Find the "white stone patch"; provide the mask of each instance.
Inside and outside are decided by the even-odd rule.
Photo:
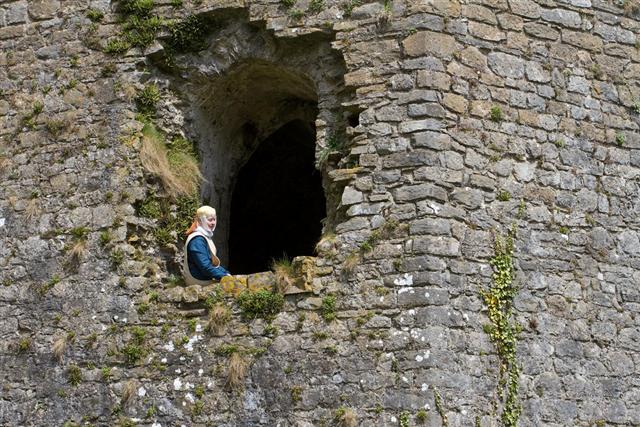
[[[106,325],[101,325],[101,331],[103,331],[107,329]]]
[[[409,286],[413,285],[413,277],[410,273],[405,273],[404,275],[394,280],[394,284],[398,286]]]
[[[94,315],[90,318],[93,320],[94,320],[98,317],[95,315]]]
[[[425,298],[429,298],[430,296],[429,292],[425,292],[425,295],[424,293]]]
[[[424,382],[421,386],[421,391],[425,392],[426,391],[428,390],[428,385],[425,383]]]
[[[145,388],[141,386],[138,390],[137,393],[139,397],[144,397],[146,394],[146,390]]]
[[[469,317],[467,313],[463,313],[463,315],[462,316],[465,321],[469,321]]]
[[[175,379],[173,383],[174,387],[174,390],[178,391],[179,390],[182,388],[182,382],[180,378],[179,377]]]
[[[150,426],[153,427],[161,427],[163,426],[159,423],[155,423],[155,422]]]
[[[162,357],[161,362],[166,364],[167,362],[167,358],[163,358]]]
[[[178,359],[181,361],[185,361],[186,360],[184,356],[182,356]]]
[[[212,389],[214,386],[213,382],[208,382],[207,384],[207,388],[210,389]]]
[[[174,372],[178,374],[180,374],[182,372],[180,368],[177,369],[176,368]]]
[[[598,273],[597,277],[599,280],[603,280],[604,279],[604,275],[602,273]]]
[[[188,382],[187,382],[184,387],[185,390],[192,389],[194,388],[194,385]]]
[[[415,309],[410,309],[408,312],[409,315],[415,315]]]
[[[197,324],[195,328],[195,331],[198,332],[202,332],[203,328],[202,326],[203,325]]]
[[[192,352],[193,350],[193,345],[200,340],[201,340],[201,336],[197,335],[194,335],[194,336],[190,338],[188,342],[183,346],[187,351]]]
[[[169,342],[163,346],[164,349],[170,352],[173,352],[174,350],[174,345],[172,341]]]
[[[0,218],[0,227],[4,227],[6,221],[5,218]]]
[[[415,360],[418,362],[422,362],[423,360],[423,356],[421,355],[416,355]]]
[[[123,318],[122,321],[123,323],[127,323],[128,321],[128,319],[127,318]]]
[[[195,398],[194,397],[191,393],[187,393],[185,396],[185,399],[191,403],[193,403],[195,402]]]
[[[199,369],[198,372],[198,376],[202,376],[204,371],[202,370],[204,369]]]
[[[396,423],[397,422],[397,418],[395,416],[391,416],[391,419],[392,423]]]
[[[407,383],[409,382],[408,378],[403,376],[402,379],[403,382]]]

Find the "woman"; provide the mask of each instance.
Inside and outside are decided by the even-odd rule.
[[[209,206],[202,206],[196,212],[194,221],[186,233],[188,236],[184,247],[183,268],[183,275],[187,285],[209,285],[213,279],[218,280],[227,275],[231,275],[225,268],[220,265],[220,261],[216,255],[216,248],[212,240],[212,236],[217,222],[217,218],[215,209]]]

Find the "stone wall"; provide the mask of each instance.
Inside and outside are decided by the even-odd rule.
[[[515,320],[523,327],[517,340],[519,426],[640,425],[640,243],[638,229],[640,7],[635,0],[459,0],[311,1],[246,0],[156,1],[153,13],[170,20],[193,15],[215,19],[201,51],[175,55],[173,69],[164,62],[170,31],[161,30],[152,46],[111,56],[102,51],[122,31],[117,5],[108,1],[0,0],[0,297],[1,425],[293,425],[500,425],[504,402],[498,391],[500,360],[488,333],[488,312],[479,291],[491,287],[494,239],[515,227]],[[141,166],[141,124],[134,99],[151,81],[161,89],[154,124],[168,137],[184,136],[195,141],[212,178],[222,163],[209,157],[223,134],[234,151],[234,130],[208,123],[203,104],[193,106],[197,96],[231,82],[242,84],[252,78],[231,73],[246,63],[263,65],[263,76],[281,79],[277,96],[317,103],[318,157],[328,156],[322,167],[329,220],[317,259],[304,261],[305,287],[286,296],[284,309],[270,321],[243,317],[234,298],[212,290],[176,287],[176,246],[158,243],[159,219],[141,214],[150,199],[166,200],[160,183]],[[282,114],[298,114],[292,108],[256,114],[252,148]],[[225,305],[234,311],[227,327],[206,332],[210,312]],[[213,112],[235,111],[223,95],[209,106]],[[208,202],[216,198],[209,181],[200,196]],[[346,147],[332,151],[332,135],[340,135]],[[238,384],[229,380],[229,372],[239,374],[245,368]],[[304,118],[316,106],[303,105]]]

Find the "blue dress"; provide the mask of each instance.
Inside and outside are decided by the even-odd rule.
[[[187,249],[187,257],[189,270],[193,278],[200,280],[210,280],[214,279],[218,280],[225,276],[231,274],[223,266],[214,267],[211,261],[211,253],[204,237],[200,236],[195,236],[189,243]]]

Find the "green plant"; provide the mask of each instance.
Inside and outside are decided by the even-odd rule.
[[[103,12],[97,9],[89,9],[86,13],[86,15],[92,22],[96,23],[102,21],[104,14]]]
[[[333,295],[328,295],[322,298],[321,313],[322,317],[328,322],[335,320],[336,316],[335,312],[336,310],[336,297]]]
[[[137,313],[142,316],[143,315],[148,311],[150,307],[148,303],[143,303],[145,302],[138,304],[137,309]]]
[[[204,406],[204,402],[200,400],[196,400],[192,408],[192,411],[193,415],[199,415],[202,413]]]
[[[38,115],[42,112],[44,108],[44,104],[43,103],[39,101],[35,101],[32,110],[32,115]]]
[[[409,427],[409,413],[406,411],[404,411],[399,414],[398,419],[399,423],[399,427]]]
[[[299,9],[292,9],[294,8],[290,9],[288,15],[291,19],[296,20],[298,20],[305,16],[305,12]]]
[[[265,289],[252,292],[246,290],[240,293],[237,298],[237,302],[245,318],[254,318],[259,317],[267,319],[271,318],[281,311],[284,305],[284,296],[276,292],[271,292]]]
[[[492,106],[490,110],[490,119],[495,122],[501,122],[503,119],[503,114],[502,109],[498,106]]]
[[[558,230],[560,233],[565,235],[569,234],[569,228],[565,226],[560,226]]]
[[[556,147],[560,148],[564,148],[566,144],[565,140],[563,138],[559,138],[553,141],[553,142],[556,146]]]
[[[48,132],[55,138],[57,138],[68,125],[65,121],[61,120],[50,119],[52,120],[47,120],[45,123],[45,127]]]
[[[194,395],[199,399],[200,399],[204,396],[205,392],[205,390],[204,386],[200,385],[197,385],[194,390]]]
[[[172,51],[183,53],[192,52],[196,52],[202,50],[207,47],[206,39],[214,23],[203,16],[192,15],[182,20],[172,23],[169,27],[169,38],[166,43],[168,48]]]
[[[160,93],[158,87],[154,84],[147,84],[137,95],[135,99],[136,104],[138,111],[144,115],[151,116],[155,114],[156,110],[156,105],[160,100]]]
[[[632,106],[632,110],[637,114],[640,114],[640,101],[636,101]]]
[[[110,260],[112,264],[113,267],[116,268],[120,266],[124,261],[124,259],[125,255],[123,250],[119,248],[115,248],[110,254]]]
[[[445,427],[449,426],[448,425],[448,419],[446,414],[442,403],[442,399],[438,391],[434,387],[434,398],[436,409],[440,416],[442,421],[442,425]]]
[[[72,363],[67,370],[67,376],[68,380],[71,385],[76,386],[82,382],[82,372],[80,368],[76,365]]]
[[[497,195],[497,200],[507,202],[505,201],[509,201],[511,199],[511,195],[508,191],[504,190],[500,190]]]
[[[125,362],[130,366],[134,365],[140,360],[145,357],[147,353],[146,349],[139,345],[130,343],[124,346],[121,351],[125,358]]]
[[[292,386],[290,391],[291,395],[291,399],[293,403],[299,402],[301,400],[302,392],[302,387],[298,385],[294,385],[296,386]]]
[[[109,367],[104,367],[102,368],[101,369],[101,376],[104,381],[108,381],[110,379],[111,375],[111,368]]]
[[[421,424],[425,424],[427,420],[428,414],[426,410],[425,409],[421,409],[417,411],[415,416],[416,420],[417,423]]]
[[[113,236],[110,230],[105,230],[100,233],[99,237],[99,241],[101,246],[105,246],[109,244],[112,240]]]
[[[341,8],[345,17],[349,17],[352,15],[353,9],[363,4],[363,0],[347,0],[342,3]]]
[[[32,344],[31,340],[29,337],[25,337],[21,339],[20,339],[17,345],[17,352],[20,353],[26,353],[31,348],[31,344]]]
[[[325,9],[325,4],[324,0],[311,0],[309,4],[309,8],[308,10],[312,13],[318,13]]]
[[[228,356],[239,351],[239,349],[237,345],[231,344],[224,344],[217,347],[214,351],[215,355]]]
[[[288,9],[292,8],[295,4],[297,0],[280,0],[280,4],[284,6],[284,7]]]
[[[513,320],[513,300],[517,292],[514,282],[514,270],[513,259],[515,228],[513,228],[505,238],[496,235],[494,248],[495,254],[490,261],[493,271],[491,288],[479,291],[481,296],[488,309],[490,323],[486,328],[490,339],[496,348],[499,362],[498,396],[503,396],[506,391],[501,417],[503,424],[508,427],[515,427],[521,412],[521,406],[518,400],[518,392],[519,370],[516,359],[516,345],[521,326]]]
[[[108,40],[106,46],[105,44],[104,52],[112,55],[119,54],[125,52],[131,48],[131,45],[124,39],[120,37],[116,37]]]
[[[340,153],[344,150],[346,145],[344,137],[340,133],[336,132],[331,132],[326,139],[326,145],[322,148],[318,154],[317,161],[317,165],[319,168],[325,165],[331,153],[336,152]]]
[[[183,6],[183,0],[171,0],[171,6],[175,8],[179,8]]]
[[[620,132],[619,132],[615,134],[615,141],[618,146],[623,146],[625,142],[626,138],[624,134]]]
[[[138,214],[146,218],[155,219],[161,218],[163,214],[159,199],[152,196],[149,196],[143,200],[138,209]]]

